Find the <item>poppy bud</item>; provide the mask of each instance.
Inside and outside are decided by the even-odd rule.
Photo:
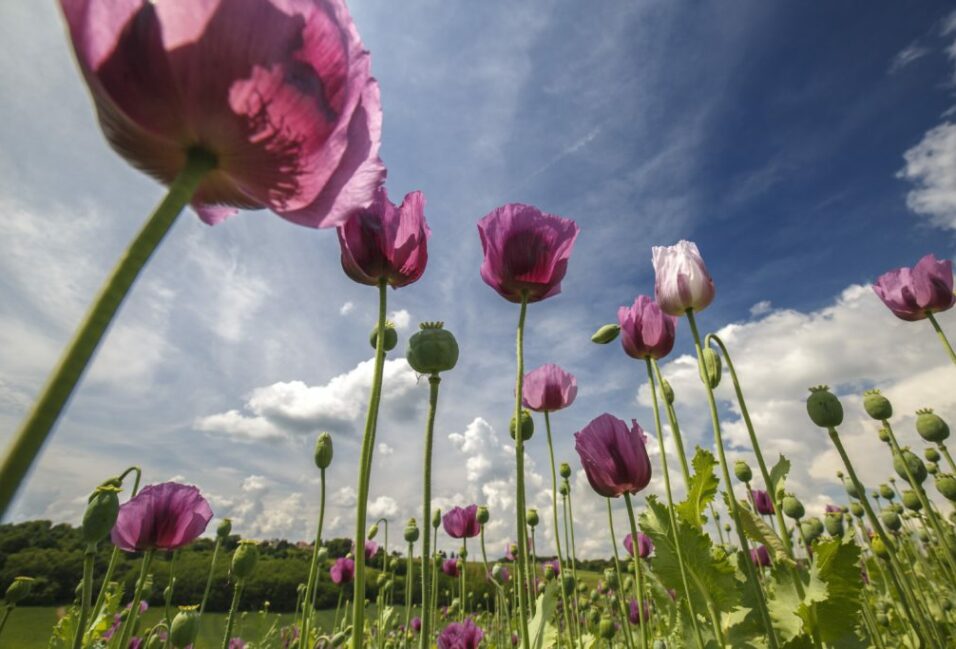
[[[936,477],[935,482],[936,487],[940,494],[941,494],[950,501],[956,502],[956,479],[953,475],[947,474],[943,474]]]
[[[544,576],[546,580],[550,581],[554,579],[556,575],[555,574],[555,570],[553,565],[547,562],[544,567]]]
[[[243,581],[252,575],[256,566],[259,556],[259,554],[256,542],[251,540],[241,540],[233,555],[232,562],[232,571],[238,581]]]
[[[588,620],[589,624],[592,628],[596,627],[599,623],[601,618],[600,613],[596,608],[592,608],[588,615]]]
[[[865,410],[869,416],[876,420],[880,421],[889,420],[892,416],[892,406],[888,399],[880,393],[878,389],[865,391],[863,403]]]
[[[878,438],[883,442],[889,444],[890,440],[890,433],[888,429],[884,427],[878,430]]]
[[[884,483],[880,485],[879,490],[879,495],[885,499],[892,501],[895,497],[895,491],[888,485]]]
[[[615,624],[609,616],[604,616],[600,618],[598,626],[598,633],[601,638],[607,640],[611,640],[615,634]]]
[[[843,518],[842,514],[836,513],[826,513],[824,519],[824,524],[827,531],[830,536],[837,537],[841,537],[844,532]]]
[[[806,403],[808,414],[813,422],[820,427],[827,428],[839,426],[843,420],[843,409],[837,397],[830,392],[828,386],[822,385],[810,388],[811,394]]]
[[[665,402],[669,405],[673,405],[675,397],[673,389],[670,383],[665,378],[661,377],[661,391],[664,397]]]
[[[561,577],[562,589],[566,596],[570,596],[574,593],[575,587],[575,583],[573,575],[565,573]]]
[[[618,585],[618,581],[617,577],[616,572],[613,568],[606,568],[604,571],[604,580],[608,588],[615,589]]]
[[[367,533],[367,539],[370,540],[374,539],[376,536],[379,528],[377,522],[368,528]]]
[[[415,519],[411,518],[407,523],[404,532],[404,538],[406,542],[411,543],[417,542],[420,532]]]
[[[328,549],[324,546],[319,548],[317,555],[316,554],[317,559],[320,563],[325,561],[328,556]]]
[[[109,535],[116,521],[119,510],[119,501],[118,494],[120,489],[113,486],[101,486],[96,488],[84,513],[82,524],[82,537],[85,543],[89,545],[95,544]]]
[[[652,649],[667,649],[667,644],[663,639],[657,638],[652,645]]]
[[[870,545],[872,552],[878,557],[882,559],[889,559],[889,554],[888,550],[882,540],[878,536],[871,539]]]
[[[620,325],[616,324],[606,324],[598,329],[591,337],[591,341],[598,344],[607,344],[615,340],[619,336],[621,329]]]
[[[200,617],[198,611],[198,606],[181,607],[171,623],[169,637],[173,647],[177,649],[183,649],[188,646],[194,644],[198,634],[200,623]]]
[[[477,522],[481,525],[485,525],[489,521],[490,517],[489,511],[486,506],[478,506],[476,513],[476,518]]]
[[[385,323],[384,334],[384,349],[387,353],[396,347],[398,341],[398,337],[394,323],[388,321]],[[369,340],[370,344],[373,349],[377,349],[377,327],[370,332]]]
[[[924,456],[926,460],[932,462],[937,463],[940,461],[941,457],[937,449],[932,447],[926,447],[924,451]]]
[[[527,441],[532,438],[534,430],[534,423],[530,412],[527,409],[521,408],[521,424],[522,440]],[[512,415],[509,426],[509,431],[512,439],[515,439],[515,417]]]
[[[331,435],[327,432],[321,432],[316,441],[314,456],[316,467],[323,470],[329,467],[333,458],[333,445]]]
[[[559,491],[560,495],[564,496],[568,496],[570,492],[570,486],[567,480],[564,480],[559,487]]]
[[[387,579],[387,575],[384,573],[380,573],[377,577],[376,583],[379,589],[381,589],[385,583]]]
[[[919,435],[925,440],[929,442],[942,443],[949,435],[949,428],[944,420],[934,413],[932,409],[926,408],[917,411],[916,428]]]
[[[432,522],[432,527],[436,529],[441,525],[441,508],[436,508],[433,513]]]
[[[408,364],[417,372],[421,374],[433,374],[454,369],[459,356],[459,348],[456,340],[452,333],[444,329],[442,322],[422,322],[420,326],[420,331],[416,333],[409,339],[406,357]]]
[[[714,389],[720,384],[722,366],[720,356],[708,347],[702,351],[702,361],[699,370],[699,374],[703,382],[709,385],[710,389]]]
[[[17,576],[8,587],[5,593],[4,601],[9,606],[14,606],[27,597],[32,589],[34,578],[22,576]]]
[[[791,519],[798,520],[802,518],[805,514],[805,509],[800,500],[793,495],[786,495],[782,501],[782,508],[785,515]]]
[[[927,474],[926,468],[921,459],[905,447],[901,452],[894,454],[893,462],[893,466],[898,476],[905,480],[908,480],[907,468],[917,484],[921,484],[926,480]]]
[[[562,478],[566,480],[571,477],[572,471],[570,465],[566,462],[561,462],[559,469],[559,473]]]
[[[748,483],[752,480],[752,470],[746,462],[742,460],[737,460],[734,465],[734,471],[735,475],[741,482]]]
[[[856,485],[851,478],[847,477],[843,477],[843,481],[844,487],[847,493],[850,497],[858,499],[861,498],[861,495],[857,489]]]
[[[865,511],[862,505],[858,502],[851,502],[850,505],[850,510],[853,515],[857,518],[863,518]]]
[[[894,511],[890,509],[884,509],[880,515],[881,521],[886,528],[894,532],[898,531],[902,527],[902,522],[898,514]]]
[[[232,529],[232,523],[230,518],[224,518],[220,523],[217,528],[216,533],[217,538],[221,540],[225,540],[230,534]]]
[[[926,463],[926,469],[929,475],[935,476],[939,471],[937,462],[931,461]]]
[[[527,524],[531,527],[536,527],[539,522],[539,516],[537,510],[533,508],[529,508],[526,515],[526,520]]]
[[[807,543],[811,543],[817,539],[824,532],[824,526],[818,517],[811,517],[806,519],[805,519],[800,523],[803,534],[806,538]]]
[[[902,494],[902,501],[905,507],[910,510],[916,512],[920,511],[922,508],[922,503],[917,493],[913,490],[905,490]]]
[[[902,514],[904,510],[904,508],[902,504],[898,503],[893,503],[892,506],[894,510],[898,513]]]

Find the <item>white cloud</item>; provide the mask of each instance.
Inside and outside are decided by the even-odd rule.
[[[896,54],[893,58],[888,69],[888,74],[895,74],[915,61],[921,58],[931,51],[927,48],[922,46],[914,42]]]
[[[354,303],[350,301],[347,301],[340,307],[339,311],[340,315],[345,316],[351,313],[354,309]]]
[[[751,306],[750,310],[750,314],[755,317],[763,315],[769,312],[772,308],[772,303],[768,300],[763,300]]]
[[[956,123],[946,122],[926,132],[921,142],[904,154],[906,165],[897,175],[917,185],[907,195],[907,206],[915,212],[928,217],[931,223],[937,227],[956,230]]]
[[[398,514],[399,510],[398,504],[394,498],[387,496],[380,496],[368,502],[368,514],[371,519],[386,518],[393,518]]]
[[[396,450],[384,442],[380,442],[377,446],[377,450],[379,454],[385,456],[393,454]]]
[[[393,323],[397,330],[405,330],[409,326],[411,317],[409,312],[404,309],[393,311],[387,315],[387,319]]]

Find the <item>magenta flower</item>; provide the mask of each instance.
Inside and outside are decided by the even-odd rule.
[[[421,629],[422,622],[420,617],[417,616],[412,618],[410,622],[410,626],[415,633],[419,633]]]
[[[483,280],[503,297],[512,302],[520,302],[524,294],[529,302],[536,302],[560,293],[560,284],[566,272],[569,258],[579,229],[574,221],[549,214],[529,205],[511,203],[495,209],[480,220],[478,226],[484,257],[480,270]]]
[[[333,583],[338,584],[351,583],[354,577],[354,560],[347,557],[342,557],[337,559],[330,568],[330,577]]]
[[[144,487],[136,496],[120,506],[116,522],[111,532],[111,540],[114,545],[127,552],[133,552],[158,549],[173,550],[189,544],[204,532],[213,515],[211,508],[195,486],[169,482]]]
[[[644,600],[641,612],[641,617],[639,617],[638,606],[636,599],[632,598],[629,603],[628,618],[631,624],[639,624],[642,618],[645,623],[650,619],[650,603],[648,600]]]
[[[621,328],[621,339],[623,348],[628,355],[636,359],[643,359],[647,358],[660,359],[669,354],[674,345],[676,332],[676,318],[663,312],[658,304],[648,297],[640,294],[630,308],[623,306],[618,309],[618,321]]]
[[[382,119],[378,84],[370,74],[370,61],[343,0],[290,3],[267,0],[239,3],[212,0],[202,3],[94,0],[60,0],[80,67],[92,95],[102,129],[114,150],[135,166],[168,185],[182,169],[189,149],[202,149],[216,157],[217,167],[202,180],[192,202],[203,219],[212,225],[240,209],[270,208],[292,222],[313,227],[331,227],[342,223],[354,209],[368,205],[386,173],[378,156]]]
[[[771,565],[771,558],[765,545],[761,545],[750,549],[750,554],[751,560],[757,567],[766,567]]]
[[[442,518],[443,527],[447,534],[453,538],[472,538],[480,535],[480,525],[477,520],[477,504],[472,504],[465,508],[458,507],[454,507],[445,514]]]
[[[605,413],[591,421],[585,428],[575,434],[575,447],[592,488],[599,494],[606,497],[617,497],[625,493],[635,494],[647,486],[651,477],[651,466],[645,445],[645,434],[636,421],[632,419],[632,427],[628,428],[625,422],[609,414]]]
[[[443,573],[450,577],[456,578],[460,575],[458,559],[454,558],[444,559],[441,567]]]
[[[832,504],[827,504],[825,507],[825,513],[843,513],[843,508],[840,506]]]
[[[364,555],[367,562],[377,554],[379,547],[377,543],[371,540],[366,540],[364,543]]]
[[[889,271],[879,277],[873,287],[874,291],[884,303],[898,318],[909,321],[925,320],[927,314],[951,309],[956,302],[956,296],[953,292],[953,273],[951,260],[938,261],[932,253],[921,258],[912,269],[904,267]]]
[[[539,412],[553,412],[570,406],[576,398],[577,392],[577,384],[576,379],[573,375],[554,364],[548,363],[526,374],[523,381],[522,396],[523,405],[531,410]]]
[[[762,515],[773,515],[775,512],[774,505],[770,497],[769,493],[763,490],[755,489],[753,492],[754,505],[758,513]]]
[[[654,549],[654,545],[651,539],[643,533],[639,532],[638,535],[638,545],[639,557],[643,559],[648,557]],[[627,534],[624,539],[623,544],[629,555],[633,556],[634,552],[632,534]]]
[[[437,643],[438,649],[476,649],[481,641],[484,635],[482,631],[470,618],[466,618],[463,623],[452,623],[445,627],[440,633],[437,639]]]
[[[513,562],[517,560],[518,552],[518,547],[516,543],[508,543],[506,546],[506,550],[505,555],[506,559]]]
[[[653,264],[656,276],[655,287],[655,294],[657,302],[664,313],[674,316],[685,315],[687,310],[701,311],[711,303],[715,294],[714,284],[695,243],[683,240],[672,246],[652,247]]]
[[[343,269],[350,278],[359,283],[375,286],[383,279],[394,288],[405,286],[418,280],[424,273],[427,261],[427,242],[431,233],[424,216],[425,197],[420,191],[412,192],[406,195],[401,205],[397,207],[389,201],[385,187],[380,187],[375,192],[373,201],[367,208],[356,211],[346,222],[337,228]]]
[[[495,567],[498,571],[498,580],[504,584],[510,582],[510,572],[506,566],[499,564]],[[490,580],[494,578],[492,571],[488,571],[486,575],[486,579]]]
[[[245,649],[247,643],[239,637],[234,637],[229,640],[228,649]]]

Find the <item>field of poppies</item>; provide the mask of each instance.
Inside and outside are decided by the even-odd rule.
[[[264,565],[257,540],[231,542],[232,530],[195,486],[173,482],[150,484],[136,466],[105,479],[90,492],[80,531],[84,564],[71,602],[52,620],[23,608],[38,580],[26,573],[7,582],[0,617],[0,646],[19,646],[22,637],[48,638],[51,649],[280,648],[474,649],[483,647],[755,648],[956,647],[956,467],[947,446],[949,427],[929,406],[917,412],[915,431],[894,430],[894,405],[875,388],[857,396],[884,442],[895,473],[876,489],[865,488],[840,434],[844,406],[825,385],[808,388],[806,416],[828,436],[842,462],[846,499],[828,506],[822,519],[809,515],[787,483],[789,460],[761,443],[727,344],[697,322],[716,296],[716,288],[698,246],[688,240],[650,248],[656,284],[622,295],[616,321],[578,334],[602,346],[616,341],[643,368],[652,393],[653,419],[641,422],[599,412],[575,434],[575,462],[555,461],[550,421],[576,400],[576,377],[554,363],[526,369],[523,344],[539,324],[531,305],[559,297],[580,229],[576,222],[521,203],[508,203],[475,220],[483,254],[480,277],[513,308],[516,323],[513,408],[515,535],[505,554],[485,547],[485,526],[497,513],[479,503],[462,503],[443,512],[432,506],[432,451],[442,380],[453,376],[460,350],[454,334],[440,322],[424,322],[404,343],[407,362],[430,386],[420,451],[424,458],[420,516],[405,522],[399,554],[378,553],[378,522],[369,526],[368,505],[386,357],[400,344],[398,330],[386,320],[390,292],[418,281],[427,269],[429,237],[424,194],[411,191],[397,206],[388,198],[379,152],[382,118],[378,83],[344,1],[209,3],[201,22],[180,2],[60,1],[81,73],[89,87],[104,135],[118,154],[168,187],[167,194],[120,259],[5,454],[0,475],[0,514],[7,511],[126,295],[180,213],[189,205],[210,225],[231,217],[240,209],[267,209],[301,226],[336,229],[347,278],[373,288],[378,316],[371,337],[375,364],[356,474],[352,548],[331,556],[324,528],[327,470],[334,460],[332,435],[318,435],[313,459],[322,485],[316,535],[298,580],[293,614],[250,625],[247,588]],[[893,317],[936,330],[941,354],[956,355],[935,315],[955,305],[952,263],[928,254],[911,267],[887,271],[872,286]],[[711,418],[712,448],[685,449],[676,407],[680,402],[657,363],[672,351],[679,331],[692,340]],[[602,575],[585,574],[576,546],[572,473],[580,468],[607,505],[607,531],[615,554]],[[543,520],[525,497],[525,444],[536,434],[547,438],[553,516]],[[200,572],[205,586],[190,605],[175,607],[176,555],[215,528],[215,542]],[[751,461],[730,463],[714,391],[722,381],[731,383],[749,437]],[[669,466],[666,452],[653,467],[646,436],[677,449],[678,466]],[[225,617],[214,619],[207,607],[211,589],[229,589]],[[628,534],[616,539],[611,500],[625,502]],[[320,611],[319,584],[334,586],[338,604]],[[448,557],[436,550],[439,532],[461,543]],[[162,565],[164,606],[148,607]],[[135,561],[135,578],[115,578],[120,561]],[[664,495],[647,494],[652,475],[663,477]],[[553,531],[554,548],[540,543],[542,528]],[[198,65],[212,56],[220,65]]]

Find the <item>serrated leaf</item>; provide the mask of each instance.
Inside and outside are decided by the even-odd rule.
[[[791,572],[785,567],[778,567],[773,570],[771,584],[767,599],[768,611],[774,628],[780,641],[786,644],[803,633],[805,621],[799,614],[804,602],[800,595],[795,583]]]
[[[852,648],[863,645],[855,630],[853,621],[858,619],[861,603],[863,584],[860,568],[860,549],[855,543],[834,539],[814,543],[814,557],[808,589],[808,601],[811,591],[818,596],[822,585],[826,593],[825,598],[812,603],[817,628],[823,642],[836,646]]]
[[[747,538],[765,545],[771,554],[774,564],[779,565],[793,566],[794,562],[789,556],[781,539],[760,516],[751,510],[745,501],[739,501],[738,508],[742,527]]]
[[[549,635],[547,629],[551,620],[555,612],[558,599],[557,595],[558,581],[551,581],[545,588],[543,593],[538,596],[534,616],[529,624],[528,631],[533,649],[546,649],[554,645],[558,639],[556,631]],[[552,644],[547,644],[550,636]]]
[[[716,461],[712,453],[697,446],[692,461],[694,472],[691,478],[686,499],[675,507],[677,513],[683,520],[696,527],[702,527],[705,521],[703,514],[704,509],[713,499],[718,489],[718,481],[715,472]]]
[[[767,485],[769,493],[773,495],[773,500],[775,503],[779,502],[783,495],[784,483],[791,467],[790,461],[782,455],[780,455],[778,461],[770,471],[770,484]]]

